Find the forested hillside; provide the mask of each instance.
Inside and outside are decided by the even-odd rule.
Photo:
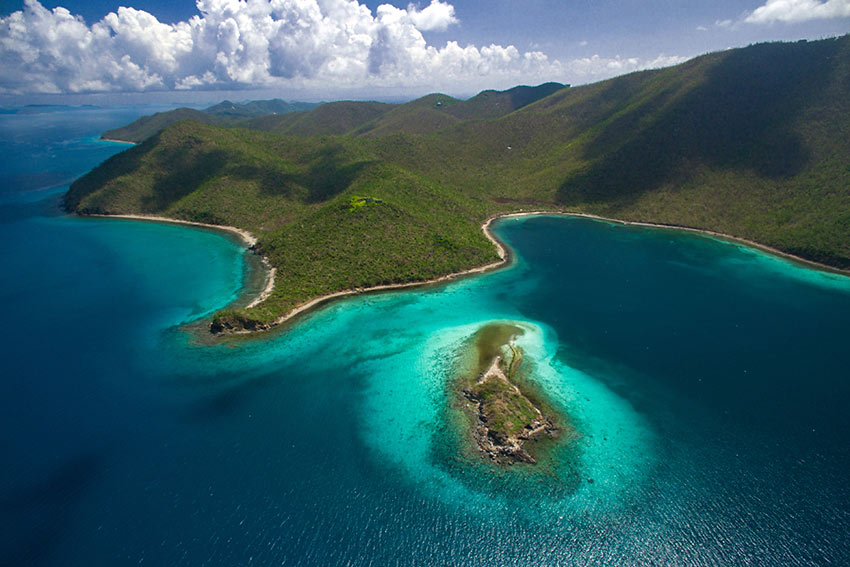
[[[836,267],[850,268],[850,36],[813,42],[763,44],[699,57],[676,67],[636,73],[592,85],[568,88],[553,84],[482,93],[466,102],[436,94],[402,105],[350,102],[327,104],[307,112],[249,119],[243,128],[223,128],[192,121],[180,122],[104,163],[70,187],[66,207],[80,213],[144,213],[248,228],[259,236],[259,248],[280,271],[273,297],[250,311],[224,314],[235,325],[261,326],[313,296],[342,289],[422,280],[494,260],[495,252],[478,227],[488,215],[525,209],[588,212],[619,219],[664,223],[713,230],[745,238]]]

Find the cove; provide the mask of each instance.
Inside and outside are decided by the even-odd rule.
[[[203,415],[245,421],[262,416],[274,442],[262,443],[269,434],[260,428],[236,443],[250,462],[272,463],[263,480],[279,485],[286,498],[274,508],[328,537],[340,537],[360,557],[407,563],[451,564],[471,557],[478,564],[590,561],[599,565],[648,560],[697,564],[765,559],[772,564],[802,564],[848,553],[840,532],[849,425],[843,408],[849,396],[840,354],[848,337],[843,322],[850,309],[847,280],[839,275],[813,271],[748,248],[698,235],[581,219],[545,217],[502,219],[495,230],[518,256],[511,268],[433,289],[348,298],[307,316],[286,333],[229,346],[172,352],[188,381],[201,367],[216,368],[215,395]],[[527,483],[458,468],[440,450],[447,354],[479,327],[494,320],[520,321],[526,327],[521,346],[540,363],[546,391],[570,409],[583,432],[577,461],[564,463],[560,482]],[[316,544],[305,543],[287,551],[316,564],[342,557]],[[270,528],[266,537],[297,544],[300,540]],[[341,509],[346,520],[325,521],[325,512]]]
[[[199,307],[157,314],[107,366],[111,382],[101,410],[80,403],[105,386],[74,372],[74,388],[62,390],[66,425],[84,407],[113,428],[119,412],[124,425],[102,440],[96,425],[71,427],[77,444],[58,473],[65,488],[51,488],[47,512],[57,514],[68,497],[75,507],[61,516],[55,551],[43,564],[111,564],[123,553],[158,561],[179,561],[176,550],[219,565],[248,560],[320,565],[355,557],[355,565],[377,560],[416,564],[529,564],[585,560],[610,565],[646,559],[704,564],[769,554],[773,564],[844,555],[840,537],[847,422],[838,399],[848,400],[838,353],[847,336],[840,324],[850,308],[845,281],[710,238],[573,218],[533,217],[500,221],[495,231],[516,252],[516,263],[508,269],[430,289],[348,298],[308,315],[285,333],[211,346],[194,345],[177,325],[233,298],[196,282],[238,282],[238,272],[226,271],[167,286],[199,302]],[[525,332],[516,340],[538,365],[536,374],[549,395],[569,409],[581,433],[578,450],[570,452],[553,476],[529,479],[457,465],[441,449],[445,428],[441,413],[451,352],[477,329],[495,319],[520,322]],[[163,242],[198,235],[225,241],[220,237],[181,227],[141,223],[57,218],[57,229],[84,232],[109,229],[102,245],[119,248],[136,275],[160,280],[180,266],[157,270],[139,246],[161,231]],[[794,548],[783,545],[791,505],[805,529],[794,523]],[[79,476],[89,479],[69,497],[67,484]],[[198,250],[208,250],[213,242],[197,240]],[[103,347],[111,341],[104,333],[95,336]],[[40,376],[55,389],[57,377]]]
[[[801,565],[850,563],[847,472],[850,468],[850,382],[844,361],[850,316],[850,285],[844,276],[812,270],[744,246],[693,234],[574,218],[540,216],[500,219],[493,230],[515,253],[509,268],[439,286],[346,298],[305,316],[283,333],[200,345],[182,327],[238,298],[245,277],[242,247],[220,235],[177,226],[63,217],[49,190],[2,202],[2,295],[8,316],[2,343],[0,557],[12,564],[49,565],[338,565],[742,564]],[[484,325],[503,320],[524,328],[517,342],[536,366],[534,375],[553,403],[562,405],[581,435],[546,474],[521,477],[457,461],[445,445],[445,383],[458,347]]]

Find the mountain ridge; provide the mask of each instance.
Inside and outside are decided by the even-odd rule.
[[[136,212],[238,226],[259,236],[257,248],[281,274],[270,299],[249,311],[218,315],[235,321],[267,323],[307,299],[338,290],[426,280],[495,261],[494,249],[478,228],[489,216],[523,210],[563,211],[713,231],[748,240],[837,268],[850,267],[850,36],[813,42],[763,44],[706,55],[671,68],[638,72],[583,87],[557,88],[518,108],[502,107],[497,117],[484,117],[489,99],[511,96],[487,91],[464,102],[438,93],[401,106],[374,107],[374,116],[358,115],[333,130],[335,109],[366,108],[361,105],[328,106],[322,119],[295,135],[241,128],[223,128],[190,121],[176,123],[149,140],[112,158],[73,184],[65,200],[68,209],[82,214]],[[290,128],[310,114],[269,118]],[[460,119],[464,111],[480,117]]]
[[[172,124],[189,119],[204,123],[224,126],[233,125],[258,116],[285,114],[305,111],[316,107],[319,103],[287,102],[280,99],[251,101],[246,103],[236,103],[226,100],[202,110],[183,107],[142,117],[127,125],[106,131],[101,135],[102,139],[136,143],[140,143],[160,132]]]

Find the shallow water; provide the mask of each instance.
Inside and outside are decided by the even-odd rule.
[[[0,290],[7,313],[1,350],[5,366],[0,386],[0,441],[6,465],[0,469],[0,552],[5,563],[43,565],[458,565],[644,565],[810,565],[850,563],[850,416],[850,379],[844,359],[850,333],[850,279],[810,270],[750,249],[698,235],[577,219],[541,217],[502,220],[495,230],[517,253],[517,263],[509,269],[433,288],[350,298],[311,314],[285,333],[209,346],[199,344],[179,326],[233,301],[243,277],[244,254],[237,244],[221,235],[175,226],[62,217],[55,208],[62,186],[52,192],[9,191],[0,207],[0,240],[5,273]],[[580,470],[577,488],[554,477],[535,486],[489,470],[460,470],[439,447],[444,438],[445,386],[454,351],[477,329],[491,321],[514,321],[527,331],[517,341],[536,363],[538,385],[574,417],[582,435],[565,468]],[[45,130],[73,144],[80,120],[61,119]],[[94,165],[106,146],[94,141],[86,163],[56,150],[57,159],[83,168]]]

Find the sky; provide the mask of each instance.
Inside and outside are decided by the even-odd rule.
[[[166,100],[213,101],[227,97],[239,100],[276,97],[292,100],[330,100],[344,98],[387,100],[410,98],[437,91],[465,97],[485,89],[554,81],[580,85],[641,69],[672,65],[704,53],[766,41],[812,40],[850,33],[850,0],[425,0],[415,3],[377,0],[0,0],[0,101],[46,101]]]

